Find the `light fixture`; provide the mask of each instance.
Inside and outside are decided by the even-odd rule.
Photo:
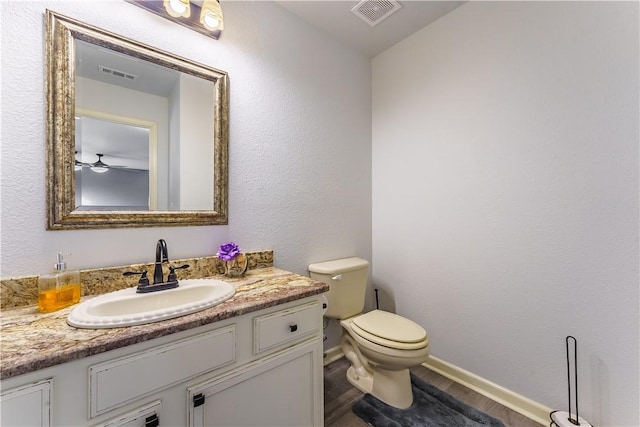
[[[188,18],[190,15],[190,0],[163,0],[163,4],[168,14],[173,17],[183,17]]]
[[[223,30],[224,28],[222,9],[218,0],[204,0],[201,11],[200,19],[200,23],[206,28],[212,31],[217,30]]]
[[[144,9],[161,17],[217,40],[220,36],[224,25],[223,20],[223,15],[220,0],[124,0],[127,2]]]
[[[102,163],[101,157],[102,159],[103,154],[97,154],[98,158],[98,162],[92,163],[90,168],[93,172],[100,173],[104,173],[108,171],[109,169],[108,165],[103,162]]]

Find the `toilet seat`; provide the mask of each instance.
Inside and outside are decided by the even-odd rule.
[[[362,338],[366,340],[385,347],[401,350],[415,350],[424,348],[428,346],[428,338],[426,332],[421,326],[410,320],[398,315],[380,310],[374,310],[372,311],[350,319],[350,325],[353,332]]]

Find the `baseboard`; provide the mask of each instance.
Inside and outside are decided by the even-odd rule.
[[[324,358],[323,362],[325,366],[330,363],[343,357],[344,357],[344,355],[340,346],[339,345],[328,349],[324,351]]]
[[[430,355],[427,361],[421,365],[485,396],[486,397],[542,425],[548,426],[550,421],[549,415],[552,409],[547,407],[485,379],[454,365]]]
[[[478,376],[454,365],[430,355],[427,361],[421,365],[425,367],[490,399],[544,426],[548,426],[550,421],[549,415],[552,409],[545,406]],[[339,345],[325,351],[324,366],[344,356]]]

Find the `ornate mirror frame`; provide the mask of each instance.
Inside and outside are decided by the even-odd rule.
[[[228,224],[228,116],[229,94],[227,73],[154,48],[47,10],[46,15],[46,131],[47,166],[46,171],[47,201],[47,230],[113,228],[165,226],[187,226]],[[75,175],[74,171],[75,157],[75,52],[74,43],[75,39],[81,40],[211,81],[214,85],[214,140],[212,144],[214,151],[213,168],[214,184],[213,211],[81,211],[75,209]]]

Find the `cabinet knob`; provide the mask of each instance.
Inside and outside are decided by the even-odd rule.
[[[297,324],[293,324],[289,326],[290,330],[290,332],[294,332],[297,331],[298,327],[298,325]]]

